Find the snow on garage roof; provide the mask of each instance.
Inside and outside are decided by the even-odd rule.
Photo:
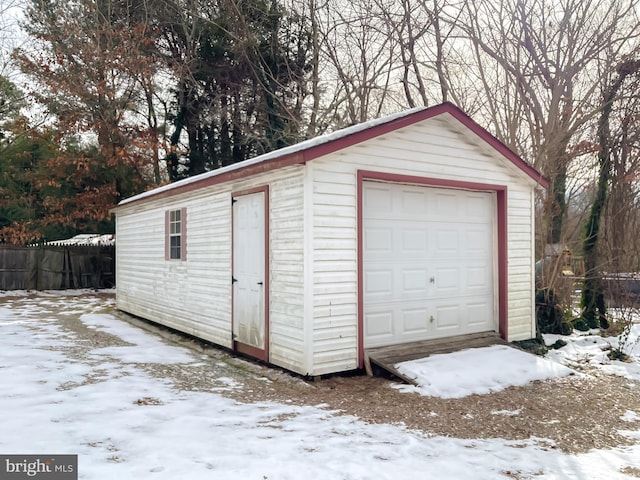
[[[202,187],[286,166],[305,163],[311,160],[427,119],[448,113],[492,148],[520,169],[542,187],[548,188],[548,180],[541,174],[456,106],[448,102],[432,107],[418,107],[388,116],[372,120],[329,133],[237,163],[207,172],[156,188],[121,201],[117,206],[122,206],[152,197],[174,195],[184,190]]]

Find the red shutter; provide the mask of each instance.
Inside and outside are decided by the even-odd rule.
[[[169,260],[170,258],[170,227],[169,225],[170,213],[167,209],[167,211],[165,211],[165,233],[164,237],[165,245],[165,260]]]
[[[181,251],[180,256],[182,261],[186,261],[187,255],[187,211],[186,207],[182,207],[180,211],[181,211]]]

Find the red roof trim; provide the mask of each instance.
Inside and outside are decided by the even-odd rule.
[[[464,112],[452,104],[442,104],[445,105],[452,105],[448,112],[497,151],[519,168],[540,185],[545,188],[549,188],[549,180],[525,161],[508,147],[476,122]]]
[[[269,159],[242,167],[239,163],[237,168],[219,175],[208,176],[200,180],[196,180],[181,186],[163,190],[157,193],[150,192],[139,199],[132,200],[125,205],[138,203],[144,200],[163,198],[205,187],[218,184],[285,167],[306,162],[400,129],[424,120],[448,113],[504,157],[544,188],[548,188],[549,180],[536,170],[490,133],[452,103],[448,102],[416,111],[403,116],[393,118],[386,122],[381,118],[382,123],[378,124],[335,139],[327,139],[325,143],[314,144],[292,153],[284,153],[279,157],[276,152],[272,152],[273,157]]]
[[[452,103],[447,102],[442,104],[422,110],[412,114],[390,121],[333,141],[313,147],[303,152],[305,162],[314,159],[399,129],[446,113],[450,114],[494,149],[510,161],[544,188],[548,188],[549,182],[545,177],[526,162],[509,148]]]
[[[445,103],[436,106],[420,110],[405,116],[386,122],[338,139],[333,141],[312,147],[304,152],[305,162],[337,151],[394,131],[416,123],[448,112],[450,108],[457,109],[453,104]]]

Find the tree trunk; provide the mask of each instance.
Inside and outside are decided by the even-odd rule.
[[[606,203],[611,174],[610,129],[609,123],[613,103],[622,85],[627,77],[640,71],[640,60],[627,60],[617,67],[618,76],[606,92],[604,97],[601,115],[598,124],[598,138],[600,149],[598,156],[600,168],[596,193],[591,209],[590,215],[584,232],[583,251],[585,266],[585,279],[583,283],[582,298],[582,317],[590,327],[608,328],[608,322],[606,316],[606,307],[604,301],[604,291],[599,264],[601,260],[598,250],[601,217]]]

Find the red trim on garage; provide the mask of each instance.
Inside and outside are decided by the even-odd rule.
[[[497,238],[498,246],[497,250],[498,260],[498,303],[499,331],[500,335],[503,339],[508,340],[508,269],[507,271],[508,257],[507,208],[507,194],[506,187],[500,190],[496,190],[497,202]]]
[[[185,207],[180,208],[181,216],[181,237],[180,242],[181,240],[180,261],[186,261],[187,257],[187,208]]]
[[[498,329],[502,338],[507,339],[508,329],[508,311],[507,238],[507,187],[502,185],[478,183],[435,178],[393,174],[381,172],[359,170],[357,174],[357,239],[358,246],[357,257],[358,265],[357,269],[358,313],[358,360],[359,368],[363,368],[364,362],[364,309],[363,236],[363,182],[368,181],[379,181],[395,183],[478,191],[490,191],[496,193],[497,205],[497,228],[498,314]]]
[[[269,205],[269,186],[265,185],[259,187],[233,192],[231,195],[232,218],[231,231],[231,243],[232,247],[231,256],[231,267],[232,277],[234,270],[233,261],[234,257],[233,252],[234,245],[233,232],[234,231],[233,224],[234,220],[233,209],[233,199],[242,196],[261,192],[264,193],[264,300],[265,338],[264,349],[260,349],[232,339],[233,350],[263,361],[269,362],[270,324],[269,314],[270,310],[269,306],[270,288],[269,282],[270,276],[269,251],[269,236],[270,228]],[[231,331],[233,336],[233,328],[234,314],[233,310],[234,302],[234,289],[232,284],[231,293],[231,306],[232,326]]]
[[[164,237],[165,247],[165,260],[169,260],[170,258],[170,212],[171,211],[167,210],[163,213],[165,213],[165,233]]]
[[[449,114],[489,146],[546,189],[550,182],[510,149],[456,106],[449,102],[412,112],[398,118],[392,118],[387,121],[380,119],[381,123],[370,126],[357,125],[324,137],[319,137],[310,141],[302,142],[297,151],[295,146],[285,148],[279,151],[266,154],[270,157],[262,161],[253,161],[259,158],[247,160],[247,165],[238,164],[237,168],[218,174],[204,173],[201,179],[180,185],[178,181],[175,187],[146,195],[142,198],[129,201],[126,206],[151,199],[163,198],[230,181],[236,180],[309,161],[411,125],[444,114]]]

